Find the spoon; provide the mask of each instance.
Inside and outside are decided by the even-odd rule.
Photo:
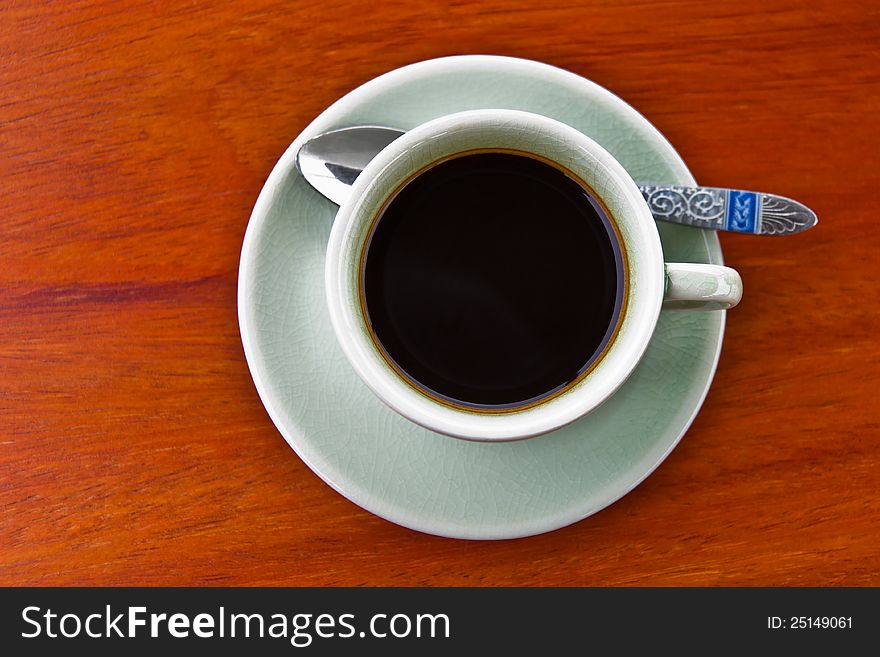
[[[656,220],[710,229],[765,235],[786,235],[804,231],[819,223],[814,212],[799,202],[779,195],[723,188],[639,183],[638,186]],[[359,126],[328,131],[309,140],[299,150],[296,157],[297,168],[314,188],[336,204],[340,205],[349,197],[351,186],[364,168],[382,149],[404,133],[400,130],[375,126]],[[749,207],[752,202],[757,204],[757,214]]]

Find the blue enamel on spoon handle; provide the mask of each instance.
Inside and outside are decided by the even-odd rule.
[[[815,213],[807,207],[792,199],[772,194],[712,187],[691,187],[675,185],[638,185],[654,217],[659,220],[716,230],[775,236],[797,233],[809,229],[818,222]]]

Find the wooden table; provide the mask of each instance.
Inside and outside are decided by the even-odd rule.
[[[880,6],[875,2],[667,2],[535,3],[520,1],[469,3],[341,0],[231,3],[82,0],[62,3],[3,3],[0,14],[0,579],[2,584],[542,585],[880,584],[880,404],[878,166],[880,93]],[[328,488],[295,456],[268,419],[250,379],[239,339],[235,303],[239,250],[252,205],[273,164],[296,134],[334,99],[377,74],[423,58],[477,52],[541,59],[591,78],[630,101],[667,135],[702,183],[764,189],[798,198],[817,210],[822,224],[808,234],[782,239],[722,235],[726,258],[745,278],[746,300],[731,314],[716,382],[692,430],[663,466],[632,494],[592,518],[544,536],[503,542],[464,542],[418,534],[373,517]]]

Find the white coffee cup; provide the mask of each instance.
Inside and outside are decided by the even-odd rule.
[[[663,306],[688,309],[719,310],[735,306],[742,296],[742,283],[737,271],[720,265],[664,263],[660,236],[649,208],[630,175],[604,148],[572,127],[541,115],[511,110],[475,110],[443,116],[412,129],[383,149],[364,169],[335,218],[326,255],[325,284],[330,317],[337,339],[356,372],[380,399],[397,412],[426,428],[458,438],[482,441],[503,441],[527,438],[557,429],[591,412],[616,391],[635,368],[647,348]],[[361,301],[363,281],[362,263],[376,219],[386,205],[403,186],[437,162],[472,151],[493,149],[517,152],[551,162],[565,170],[591,190],[610,214],[624,258],[625,293],[623,306],[616,333],[590,371],[559,393],[524,408],[501,411],[456,407],[428,395],[400,374],[389,362],[373,335]]]

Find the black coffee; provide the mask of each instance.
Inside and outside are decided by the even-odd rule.
[[[622,300],[624,280],[620,253],[609,220],[600,206],[576,180],[555,167],[527,156],[495,152],[464,155],[438,164],[408,183],[386,207],[368,244],[364,269],[364,298],[370,324],[386,356],[419,388],[448,402],[469,407],[502,409],[524,405],[555,393],[577,379],[602,352],[616,326]]]

